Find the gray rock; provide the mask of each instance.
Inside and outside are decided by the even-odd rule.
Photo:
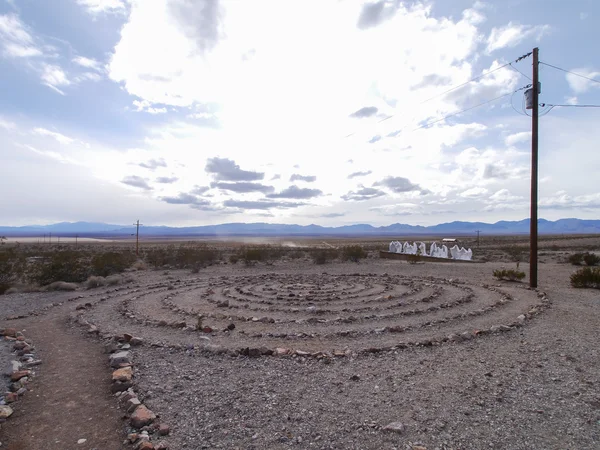
[[[110,355],[110,363],[111,367],[116,368],[127,365],[131,365],[130,352],[128,351],[119,351],[121,352],[114,353]]]
[[[399,434],[403,434],[405,431],[405,425],[400,422],[392,422],[385,426],[382,430],[392,432]]]

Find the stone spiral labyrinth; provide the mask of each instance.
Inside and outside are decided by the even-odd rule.
[[[443,278],[366,274],[271,274],[198,278],[105,291],[80,314],[80,320],[92,324],[106,334],[131,333],[158,345],[197,346],[211,350],[256,355],[264,354],[328,354],[340,356],[349,352],[378,352],[414,345],[435,345],[447,341],[465,341],[484,334],[511,330],[524,324],[547,305],[548,301],[544,295],[521,287],[500,288],[466,283]]]

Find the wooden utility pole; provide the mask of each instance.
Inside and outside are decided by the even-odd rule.
[[[530,288],[536,288],[538,284],[538,269],[537,265],[538,251],[538,124],[539,102],[539,50],[536,46],[533,51],[532,98],[532,150],[531,159],[532,163],[531,172],[531,200],[530,223]]]
[[[139,256],[139,230],[140,224],[138,219],[134,224],[136,227],[136,256]]]
[[[480,244],[480,232],[481,232],[480,230],[476,230],[477,236],[477,248],[479,248]]]

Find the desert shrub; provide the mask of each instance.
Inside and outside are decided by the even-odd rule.
[[[513,269],[499,269],[493,271],[493,276],[499,280],[520,281],[526,277],[525,273],[521,271]]]
[[[104,277],[114,274],[121,273],[131,266],[135,260],[135,255],[129,251],[123,252],[107,252],[94,255],[91,262],[93,273],[96,275]]]
[[[16,287],[12,287],[3,292],[5,295],[16,294],[14,293],[19,293],[19,291]]]
[[[339,255],[338,249],[333,248],[329,248],[325,249],[315,249],[310,251],[312,259],[315,264],[321,265],[336,259]]]
[[[169,264],[179,268],[191,268],[203,266],[211,264],[216,260],[218,255],[216,251],[208,248],[204,243],[199,245],[182,245],[176,250],[173,261]]]
[[[354,245],[350,246],[346,246],[342,248],[342,253],[341,258],[344,262],[349,260],[354,262],[358,262],[362,259],[367,257],[367,253],[362,246],[358,245]]]
[[[106,280],[104,277],[98,276],[91,276],[85,281],[85,286],[87,289],[91,289],[100,287],[106,284]]]
[[[570,276],[570,281],[572,286],[576,288],[591,288],[600,289],[600,268],[583,267]]]
[[[74,251],[63,251],[53,252],[47,255],[39,261],[37,261],[31,271],[31,278],[36,282],[43,286],[59,281],[76,283],[85,281],[91,273],[91,269],[87,260],[85,254]]]
[[[600,257],[592,253],[586,252],[583,256],[583,260],[586,264],[588,266],[594,266],[599,264],[600,262]]]
[[[73,283],[70,283],[62,281],[58,281],[48,284],[44,289],[48,291],[74,291],[77,289],[77,285]]]
[[[567,258],[569,263],[573,265],[578,265],[576,266],[582,265],[583,258],[584,254],[582,253],[574,253]]]
[[[132,269],[139,271],[147,270],[148,267],[146,263],[142,260],[138,260],[132,265]]]
[[[104,281],[106,285],[110,286],[114,286],[124,282],[124,277],[120,275],[112,275],[110,276],[105,278]]]
[[[19,281],[23,276],[25,271],[26,261],[23,255],[19,254],[15,249],[8,249],[0,251],[0,296],[4,293],[15,283]]]
[[[511,261],[518,262],[525,261],[527,253],[530,250],[526,247],[514,245],[510,246],[506,246],[501,249],[504,253],[506,253]]]
[[[236,264],[239,260],[240,259],[239,255],[234,253],[229,256],[229,262],[232,264]]]
[[[145,261],[152,266],[156,268],[163,267],[169,263],[169,253],[174,251],[172,245],[167,248],[151,248],[146,250],[144,256]]]
[[[240,256],[246,265],[250,265],[257,262],[262,261],[266,261],[269,257],[269,249],[262,247],[258,247],[254,248],[242,248],[240,252]]]
[[[305,255],[304,251],[297,249],[295,249],[291,251],[286,255],[291,259],[300,259],[304,257]]]

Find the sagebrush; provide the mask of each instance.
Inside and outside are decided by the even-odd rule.
[[[493,271],[493,276],[500,280],[516,281],[520,281],[524,279],[526,275],[525,272],[515,269],[498,269]]]
[[[600,268],[590,267],[583,267],[570,276],[570,281],[572,286],[576,288],[589,288],[600,289]]]

